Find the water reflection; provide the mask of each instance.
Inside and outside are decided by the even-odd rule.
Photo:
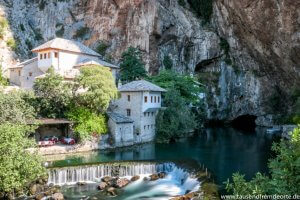
[[[241,173],[246,175],[246,178],[250,178],[257,172],[267,173],[267,163],[271,153],[270,149],[271,147],[272,139],[266,135],[265,135],[263,130],[258,129],[254,132],[245,134],[244,132],[238,131],[232,128],[208,128],[203,133],[193,137],[184,139],[178,142],[170,144],[158,144],[150,143],[129,148],[122,149],[118,149],[114,151],[100,152],[95,152],[84,155],[78,155],[74,157],[68,157],[61,161],[54,162],[53,165],[58,166],[65,166],[73,164],[84,163],[103,162],[123,160],[180,160],[193,159],[209,168],[215,176],[218,183],[221,183],[227,180],[233,173],[238,171]]]

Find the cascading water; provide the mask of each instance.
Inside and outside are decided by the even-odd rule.
[[[118,200],[131,200],[144,198],[159,199],[168,199],[173,196],[186,194],[188,192],[196,191],[199,189],[200,185],[199,181],[195,178],[191,177],[190,173],[171,162],[165,163],[137,163],[134,162],[130,163],[115,163],[73,167],[57,168],[50,169],[48,183],[52,183],[56,185],[64,185],[65,191],[64,193],[68,199],[79,199],[88,196],[97,197],[97,184],[101,179],[101,177],[108,176],[114,176],[130,178],[132,176],[139,175],[141,178],[122,189],[122,191],[119,196],[112,198]],[[167,172],[167,177],[153,181],[145,181],[143,177],[148,177],[152,174],[158,173],[161,172]],[[85,186],[85,188],[76,186],[76,182],[89,182],[92,184]]]
[[[159,172],[170,172],[174,169],[175,165],[174,163],[165,163],[161,164],[149,163],[136,163],[134,164],[104,164],[85,166],[70,167],[49,169],[49,173],[48,184],[52,183],[55,185],[73,184],[79,182],[98,182],[101,177],[108,176],[117,176],[121,177],[138,175],[145,174],[151,174]]]

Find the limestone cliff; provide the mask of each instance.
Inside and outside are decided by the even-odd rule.
[[[6,17],[10,22],[10,29],[18,45],[16,55],[3,43],[1,56],[4,67],[11,65],[14,59],[24,59],[30,57],[30,48],[57,36],[81,41],[94,49],[99,43],[104,43],[107,48],[103,52],[106,59],[112,58],[117,64],[122,52],[130,46],[138,47],[142,51],[148,71],[153,74],[164,68],[163,62],[168,56],[173,62],[173,69],[179,72],[194,73],[208,88],[207,102],[209,118],[213,119],[230,120],[242,115],[250,114],[258,117],[257,124],[264,124],[271,123],[274,112],[269,107],[269,97],[278,90],[285,91],[299,81],[300,51],[300,25],[299,1],[289,0],[278,1],[274,0],[242,0],[238,1],[220,0],[215,0],[213,6],[213,13],[210,25],[203,25],[186,0],[185,6],[178,5],[178,0],[50,0],[0,0],[0,14]],[[224,44],[229,46],[224,50]]]

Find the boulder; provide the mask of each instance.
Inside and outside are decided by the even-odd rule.
[[[154,181],[159,179],[159,178],[158,174],[153,174],[151,175],[150,176],[150,181]]]
[[[62,193],[56,193],[51,196],[53,200],[64,200],[64,197]]]
[[[35,195],[37,192],[37,184],[34,184],[30,186],[29,191],[31,195]]]
[[[114,187],[110,187],[107,189],[107,193],[113,196],[116,196],[116,189]]]
[[[118,188],[122,188],[129,184],[131,182],[126,178],[121,178],[116,181],[116,185]]]
[[[166,177],[166,173],[165,172],[161,172],[159,173],[158,174],[159,178],[165,178]]]
[[[35,200],[42,200],[44,198],[44,194],[43,193],[39,193],[41,194],[37,194],[35,197]]]
[[[87,184],[86,182],[77,182],[78,187],[79,186],[83,186]]]
[[[133,182],[137,180],[140,179],[140,176],[136,175],[137,176],[133,176],[131,179],[132,183]]]
[[[112,181],[113,179],[113,178],[109,176],[105,176],[107,177],[104,177],[101,179],[102,181],[107,183]]]
[[[109,185],[105,182],[101,182],[98,186],[99,191],[100,190],[103,190]]]
[[[144,177],[143,180],[144,181],[148,181],[148,177]]]

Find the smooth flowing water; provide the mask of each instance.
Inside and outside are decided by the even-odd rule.
[[[255,132],[244,132],[231,128],[207,128],[204,133],[188,138],[183,139],[175,143],[169,144],[158,144],[150,143],[134,147],[105,152],[102,151],[67,157],[63,160],[53,162],[52,165],[61,167],[85,163],[107,162],[111,161],[126,160],[177,160],[182,161],[190,159],[195,160],[204,165],[214,174],[216,182],[221,184],[233,175],[231,173],[238,172],[246,175],[246,178],[250,178],[257,172],[267,173],[267,166],[268,160],[271,156],[271,147],[273,139],[268,135],[266,135],[264,130],[257,129]]]
[[[190,160],[194,160],[198,163],[207,167],[209,171],[213,173],[215,181],[222,187],[224,181],[231,177],[233,172],[239,172],[246,175],[246,178],[251,178],[257,172],[268,173],[267,167],[268,159],[272,156],[271,147],[273,140],[271,136],[264,133],[266,131],[261,129],[251,132],[244,132],[231,128],[207,128],[204,132],[189,138],[182,139],[176,143],[168,144],[159,144],[151,143],[110,151],[104,151],[92,152],[65,157],[64,160],[56,161],[49,163],[54,167],[62,167],[103,162],[120,161],[140,161],[144,160],[163,161],[179,161],[185,163]],[[100,199],[108,199],[112,198],[117,200],[122,199],[168,199],[170,196],[183,194],[188,191],[200,185],[190,177],[185,175],[184,171],[178,167],[170,169],[167,177],[153,182],[146,182],[141,179],[125,187],[117,197],[112,197],[102,196],[96,189],[97,184],[90,184],[83,186],[63,186],[63,192],[67,199],[80,199],[88,196]],[[89,181],[94,177],[99,178],[107,173],[109,175],[110,171],[105,171],[106,167],[89,166],[91,167],[81,167],[75,170],[70,167],[65,170],[63,169],[58,172],[54,172],[50,177],[54,183],[63,184],[68,182],[85,181]],[[123,176],[134,175],[133,171],[144,169],[140,173],[141,177],[148,176],[155,171],[156,167],[150,165],[129,170],[125,170]],[[181,175],[186,177],[184,183],[181,181]],[[70,180],[66,180],[68,176]]]

